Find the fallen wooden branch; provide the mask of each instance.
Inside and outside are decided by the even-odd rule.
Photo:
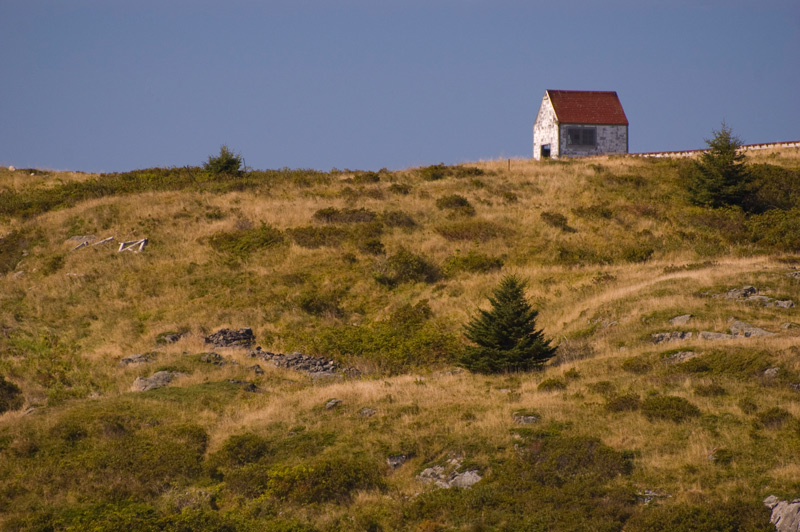
[[[119,247],[118,252],[122,252],[126,250],[136,252],[141,252],[148,243],[148,238],[135,241],[130,241],[122,242]],[[138,245],[138,249],[134,249],[137,247]]]

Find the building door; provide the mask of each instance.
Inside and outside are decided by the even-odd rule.
[[[551,154],[550,145],[548,144],[544,144],[546,145],[541,145],[541,149],[540,154],[541,158],[550,158]]]

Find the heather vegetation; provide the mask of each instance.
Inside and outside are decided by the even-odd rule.
[[[268,531],[603,530],[770,530],[766,497],[800,498],[800,349],[800,306],[799,152],[787,149],[752,152],[740,161],[748,173],[747,188],[718,203],[697,200],[697,162],[616,157],[550,161],[492,161],[394,171],[251,170],[228,149],[198,167],[147,169],[111,174],[0,170],[0,530],[264,530]],[[203,340],[220,328],[248,328],[256,338],[252,347],[222,347]],[[298,352],[340,369],[314,374],[278,362]],[[120,242],[146,240],[143,250],[118,252]],[[166,379],[164,387],[137,392],[157,373]]]

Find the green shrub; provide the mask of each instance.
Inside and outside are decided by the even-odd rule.
[[[744,208],[750,212],[761,213],[772,209],[789,210],[800,206],[800,170],[786,168],[769,164],[757,164],[749,166],[749,173],[752,180],[750,186],[751,193],[746,196],[743,203]]]
[[[736,405],[741,409],[743,413],[748,414],[753,414],[758,411],[758,406],[756,402],[749,398],[745,397],[740,400]]]
[[[244,259],[256,251],[273,247],[284,243],[284,237],[281,231],[263,223],[259,228],[244,229],[231,232],[219,232],[212,235],[209,242],[216,251],[230,255],[239,259]]]
[[[772,209],[762,214],[750,216],[747,220],[746,225],[751,241],[772,247],[782,251],[792,252],[800,249],[800,206],[787,210]]]
[[[411,187],[406,184],[394,183],[389,186],[389,191],[396,194],[403,195],[407,195],[411,192]]]
[[[308,465],[274,468],[267,473],[266,493],[281,500],[289,500],[301,504],[309,504],[330,501],[348,501],[352,492],[356,490],[380,489],[386,486],[378,464],[371,460],[357,456],[340,455],[336,457],[330,457],[315,461]]]
[[[493,222],[487,220],[473,219],[465,219],[437,226],[434,230],[446,239],[452,241],[462,241],[485,242],[489,240],[508,235],[509,231]]]
[[[609,381],[604,380],[588,384],[587,387],[592,393],[594,393],[605,396],[612,396],[616,389],[613,383]]]
[[[364,208],[355,209],[351,208],[338,209],[331,207],[317,210],[312,216],[315,220],[327,223],[366,223],[375,221],[378,215],[374,212]]]
[[[637,374],[647,374],[652,368],[652,362],[648,358],[639,356],[641,357],[633,357],[623,360],[622,365],[622,369],[629,372]]]
[[[20,389],[17,385],[10,381],[6,380],[4,376],[0,375],[0,414],[12,410],[16,410],[22,407],[24,403],[24,398]]]
[[[23,258],[23,253],[28,245],[29,241],[23,234],[13,229],[11,232],[4,236],[0,236],[0,275],[6,274],[14,270],[19,262]]]
[[[724,502],[710,502],[703,506],[680,504],[653,505],[641,506],[625,525],[625,532],[775,532],[775,526],[770,523],[770,510],[760,501],[734,501]]]
[[[226,145],[222,145],[218,156],[209,156],[208,161],[203,166],[204,170],[214,176],[222,174],[237,175],[241,174],[240,169],[242,162],[242,156],[231,151]]]
[[[363,171],[361,172],[356,172],[353,178],[353,182],[357,184],[371,184],[380,182],[381,177],[380,173],[376,172],[368,171]]]
[[[719,384],[715,383],[708,384],[700,384],[694,387],[694,392],[695,394],[702,397],[717,397],[722,396],[727,394],[727,390]]]
[[[390,286],[410,282],[419,282],[432,283],[437,281],[441,276],[440,268],[424,257],[413,253],[402,247],[397,252],[384,261],[380,261],[376,265],[375,277],[378,282]]]
[[[526,282],[514,276],[505,276],[489,298],[491,310],[480,310],[464,327],[466,338],[474,344],[467,347],[460,360],[461,365],[474,372],[485,373],[494,373],[514,371],[527,371],[540,368],[544,363],[555,355],[555,350],[544,336],[542,330],[536,330],[536,320],[538,313],[528,302],[525,295]]]
[[[678,423],[694,417],[698,417],[701,413],[698,407],[681,397],[656,395],[645,398],[641,404],[641,411],[650,421],[659,420],[665,420]]]
[[[345,229],[334,226],[306,226],[287,229],[287,233],[297,245],[307,248],[318,248],[323,246],[336,247],[340,246],[348,236],[349,234]]]
[[[559,229],[563,231],[573,233],[578,231],[570,226],[568,224],[567,218],[562,214],[549,211],[545,211],[540,214],[541,218],[546,224]]]
[[[634,393],[630,393],[626,394],[613,396],[608,399],[605,405],[605,409],[609,412],[617,412],[634,411],[640,409],[641,401],[639,395]]]
[[[555,378],[548,378],[540,382],[536,390],[543,391],[559,391],[567,389],[567,383],[561,379]]]
[[[449,210],[455,214],[466,216],[475,216],[475,209],[465,197],[457,194],[450,195],[441,197],[436,200],[436,206],[441,210]]]
[[[768,429],[780,429],[789,421],[793,418],[792,414],[786,410],[780,407],[773,407],[768,410],[762,412],[757,415],[757,419],[762,426]]]
[[[342,292],[337,290],[332,292],[318,289],[317,287],[312,286],[301,291],[298,295],[296,301],[301,310],[311,315],[320,316],[342,317],[345,313],[340,307],[340,301],[342,296]]]
[[[463,255],[458,254],[447,259],[443,268],[444,273],[448,275],[452,275],[459,272],[478,273],[487,273],[502,268],[503,264],[503,259],[496,257],[491,257],[476,250],[470,250],[467,254]]]
[[[412,228],[417,225],[412,216],[403,211],[395,210],[397,211],[385,211],[381,217],[381,221],[387,226],[391,227]]]
[[[269,441],[262,437],[252,433],[245,433],[229,437],[218,451],[211,456],[210,460],[219,466],[231,468],[241,467],[247,464],[257,462],[266,457],[273,451]]]
[[[462,166],[447,166],[442,163],[425,167],[423,167],[417,170],[418,175],[424,180],[429,181],[433,181],[443,179],[447,177],[462,178],[479,176],[484,174],[484,171],[476,167]]]

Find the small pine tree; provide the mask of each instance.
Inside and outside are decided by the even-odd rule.
[[[545,338],[541,330],[536,330],[536,318],[539,314],[528,302],[525,296],[526,283],[515,276],[506,276],[494,291],[493,296],[488,298],[492,306],[491,310],[479,310],[478,314],[465,326],[465,337],[476,345],[468,346],[460,361],[461,365],[474,372],[485,373],[494,373],[516,371],[527,371],[541,367],[546,361],[555,355],[555,350]]]
[[[739,138],[733,135],[731,129],[723,122],[719,131],[713,131],[714,137],[710,140],[706,140],[709,149],[700,156],[700,160],[694,163],[689,180],[689,190],[692,202],[698,205],[713,207],[732,206],[742,206],[747,195],[751,179],[744,161],[746,156],[740,151],[742,144]]]
[[[206,171],[213,175],[227,174],[234,175],[240,174],[240,168],[242,164],[242,156],[230,150],[227,145],[222,145],[218,156],[209,156],[208,160],[203,166]]]

